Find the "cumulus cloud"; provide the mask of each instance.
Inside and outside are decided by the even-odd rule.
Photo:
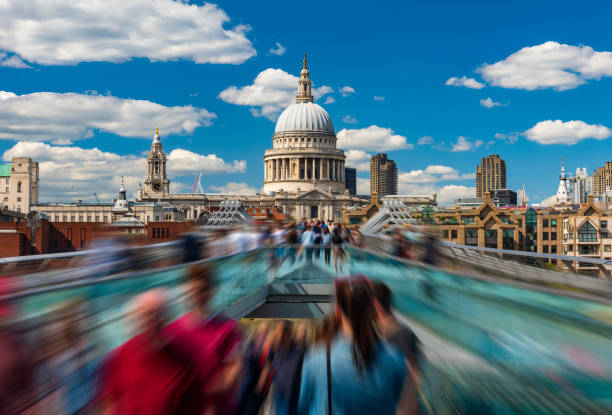
[[[356,92],[354,88],[350,86],[344,86],[339,89],[340,94],[344,97],[346,97]]]
[[[349,149],[355,149],[375,151],[385,151],[401,149],[412,149],[413,145],[407,142],[406,136],[396,135],[392,129],[372,125],[368,127],[360,129],[343,129],[337,133],[338,143],[338,148]]]
[[[45,65],[72,65],[82,62],[123,62],[135,58],[146,58],[152,61],[190,60],[196,63],[214,63],[239,64],[257,54],[245,33],[250,29],[247,25],[226,26],[230,21],[228,15],[216,5],[207,3],[201,6],[184,1],[162,0],[132,0],[128,2],[121,0],[91,1],[87,0],[60,0],[56,1],[30,0],[26,4],[20,0],[6,0],[0,3],[0,50],[13,52],[25,61]]]
[[[369,179],[358,177],[357,178],[356,182],[357,186],[357,194],[360,195],[366,195],[370,194],[370,183]]]
[[[544,207],[548,207],[556,205],[558,202],[558,200],[557,195],[552,195],[542,200],[539,205]]]
[[[454,184],[450,184],[442,186],[431,183],[410,183],[403,182],[398,178],[399,193],[405,195],[430,195],[435,193],[437,196],[437,202],[439,206],[447,206],[454,203],[457,198],[475,197],[476,190],[475,187]]]
[[[9,67],[19,69],[28,69],[33,67],[31,66],[26,63],[16,55],[12,55],[12,56],[7,58],[0,61],[0,66]]]
[[[129,198],[133,198],[137,190],[138,184],[144,178],[146,171],[146,158],[141,155],[122,155],[103,151],[97,148],[87,149],[74,146],[55,146],[39,142],[29,142],[21,141],[3,153],[2,160],[10,161],[12,157],[27,156],[39,162],[41,200],[73,200],[78,199],[93,200],[93,192],[97,193],[100,199],[108,201],[117,196],[122,176],[124,176]],[[242,162],[225,163],[214,155],[200,156],[204,161],[183,167],[180,171],[173,171],[170,165],[170,155],[169,160],[168,173],[172,175],[196,174],[202,171],[208,174],[221,174],[231,171],[244,171],[245,166]],[[175,181],[171,186],[174,192],[181,185]],[[174,150],[180,152],[186,150]]]
[[[532,90],[550,88],[561,91],[575,88],[589,80],[612,76],[612,52],[597,52],[587,45],[575,46],[549,41],[542,44],[523,48],[504,59],[493,64],[485,64],[477,70],[490,85],[517,89]]]
[[[453,146],[451,150],[452,152],[456,152],[471,151],[483,145],[484,144],[482,140],[477,140],[471,141],[467,139],[467,138],[463,136],[459,136],[456,143]]]
[[[484,84],[472,78],[470,78],[463,76],[460,78],[456,77],[452,77],[448,79],[445,83],[445,85],[449,86],[466,87],[472,89],[481,89],[485,87]]]
[[[273,48],[269,49],[268,54],[271,55],[281,56],[285,54],[286,50],[286,48],[282,46],[283,45],[277,42],[275,45],[275,48]]]
[[[352,116],[348,114],[342,118],[342,120],[343,122],[349,124],[356,124],[358,121]]]
[[[176,106],[170,107],[144,100],[124,99],[111,96],[89,94],[42,92],[19,95],[12,92],[0,91],[0,139],[27,140],[77,140],[91,137],[95,131],[103,131],[126,137],[150,137],[155,126],[159,127],[163,134],[189,134],[201,126],[210,126],[216,115],[209,111],[191,106]]]
[[[252,114],[257,117],[263,116],[273,121],[277,119],[280,112],[294,101],[297,93],[298,77],[292,75],[280,69],[272,68],[268,68],[258,74],[254,80],[253,84],[240,87],[236,86],[231,86],[221,91],[218,97],[225,102],[236,105],[247,106],[251,107]],[[317,99],[334,91],[331,87],[324,85],[317,88],[313,88],[313,96]]]
[[[434,140],[434,138],[430,136],[421,136],[417,141],[417,145],[424,145],[433,144]]]
[[[442,181],[457,180],[467,180],[474,179],[475,175],[472,173],[461,174],[455,169],[451,167],[442,165],[431,165],[423,169],[414,170],[407,172],[403,172],[398,175],[398,181],[405,184],[434,183]]]
[[[497,139],[505,141],[511,144],[515,143],[521,135],[523,133],[517,132],[513,132],[508,134],[500,133],[495,133],[494,136]]]
[[[506,105],[501,103],[493,100],[489,97],[488,98],[480,100],[480,105],[486,108],[491,108],[500,106],[504,106]]]
[[[384,96],[375,96],[372,98],[376,101],[383,101],[387,98]]]
[[[591,138],[599,140],[607,139],[612,135],[612,131],[608,128],[602,125],[591,125],[579,120],[564,122],[560,120],[546,120],[538,123],[524,133],[527,139],[544,145],[557,144],[573,145],[585,139]]]
[[[369,166],[371,155],[362,150],[349,150],[345,152],[346,158],[346,166],[355,168],[359,171],[369,171]]]
[[[167,157],[168,164],[166,169],[174,175],[184,175],[198,172],[215,173],[222,173],[245,172],[246,168],[246,161],[243,160],[230,163],[226,163],[223,159],[218,157],[214,154],[202,155],[183,149],[173,149]]]
[[[325,99],[324,104],[324,105],[329,104],[335,103],[336,102],[334,97],[333,96],[329,96]]]
[[[242,183],[232,182],[228,182],[225,186],[217,186],[211,185],[210,188],[214,191],[222,194],[235,195],[252,195],[257,194],[257,190],[245,183],[241,182]]]

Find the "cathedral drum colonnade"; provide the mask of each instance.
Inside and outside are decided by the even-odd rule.
[[[336,148],[336,137],[334,127],[330,117],[324,109],[314,102],[311,89],[311,83],[305,57],[298,86],[298,94],[295,102],[285,109],[278,119],[273,137],[273,148],[266,151],[264,155],[264,194],[272,194],[278,192],[300,193],[317,189],[334,194],[345,193],[344,167],[345,159],[344,151]]]

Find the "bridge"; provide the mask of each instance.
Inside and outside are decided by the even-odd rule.
[[[239,319],[268,319],[283,318],[310,319],[323,316],[332,309],[334,279],[337,275],[361,273],[385,282],[394,292],[396,316],[413,329],[423,343],[425,359],[421,397],[430,413],[569,414],[603,414],[612,412],[612,284],[609,280],[544,270],[505,259],[499,251],[492,256],[458,246],[441,246],[441,267],[396,258],[385,253],[383,239],[368,238],[368,248],[347,247],[348,256],[341,273],[336,273],[332,264],[326,264],[322,253],[308,258],[299,255],[299,248],[287,246],[258,248],[205,259],[216,268],[217,288],[213,303],[228,316]],[[87,319],[88,335],[103,353],[110,351],[130,338],[127,304],[137,294],[156,287],[166,287],[171,299],[170,313],[176,317],[186,312],[183,280],[188,264],[175,262],[181,253],[181,244],[174,242],[137,248],[140,269],[114,273],[83,261],[91,251],[3,260],[2,274],[17,273],[26,266],[28,273],[21,276],[18,289],[0,297],[0,303],[10,302],[16,310],[18,327],[30,343],[44,342],[55,322],[66,316],[56,311],[64,304],[77,300],[84,306],[79,312]],[[55,262],[71,268],[48,269]]]

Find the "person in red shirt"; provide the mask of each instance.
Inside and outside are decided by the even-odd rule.
[[[136,321],[138,334],[111,353],[102,370],[101,402],[102,406],[102,413],[128,415],[137,414],[158,415],[174,413],[187,414],[201,414],[203,406],[200,396],[198,379],[187,355],[175,344],[167,340],[163,333],[165,323],[164,310],[166,303],[164,291],[156,289],[138,296],[134,301],[133,315]]]
[[[192,364],[198,378],[206,414],[229,414],[234,413],[237,403],[242,366],[238,348],[242,340],[242,336],[235,321],[211,312],[209,304],[213,294],[212,284],[213,280],[212,270],[206,263],[193,265],[188,272],[188,301],[193,308],[191,312],[184,315],[167,327],[163,334],[186,355],[190,356]]]

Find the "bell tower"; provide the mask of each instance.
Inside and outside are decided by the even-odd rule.
[[[156,128],[150,152],[147,158],[147,173],[144,182],[144,187],[143,191],[144,195],[156,197],[166,196],[169,195],[169,185],[170,183],[167,177],[166,166],[167,158],[163,150],[159,134],[158,128]]]

